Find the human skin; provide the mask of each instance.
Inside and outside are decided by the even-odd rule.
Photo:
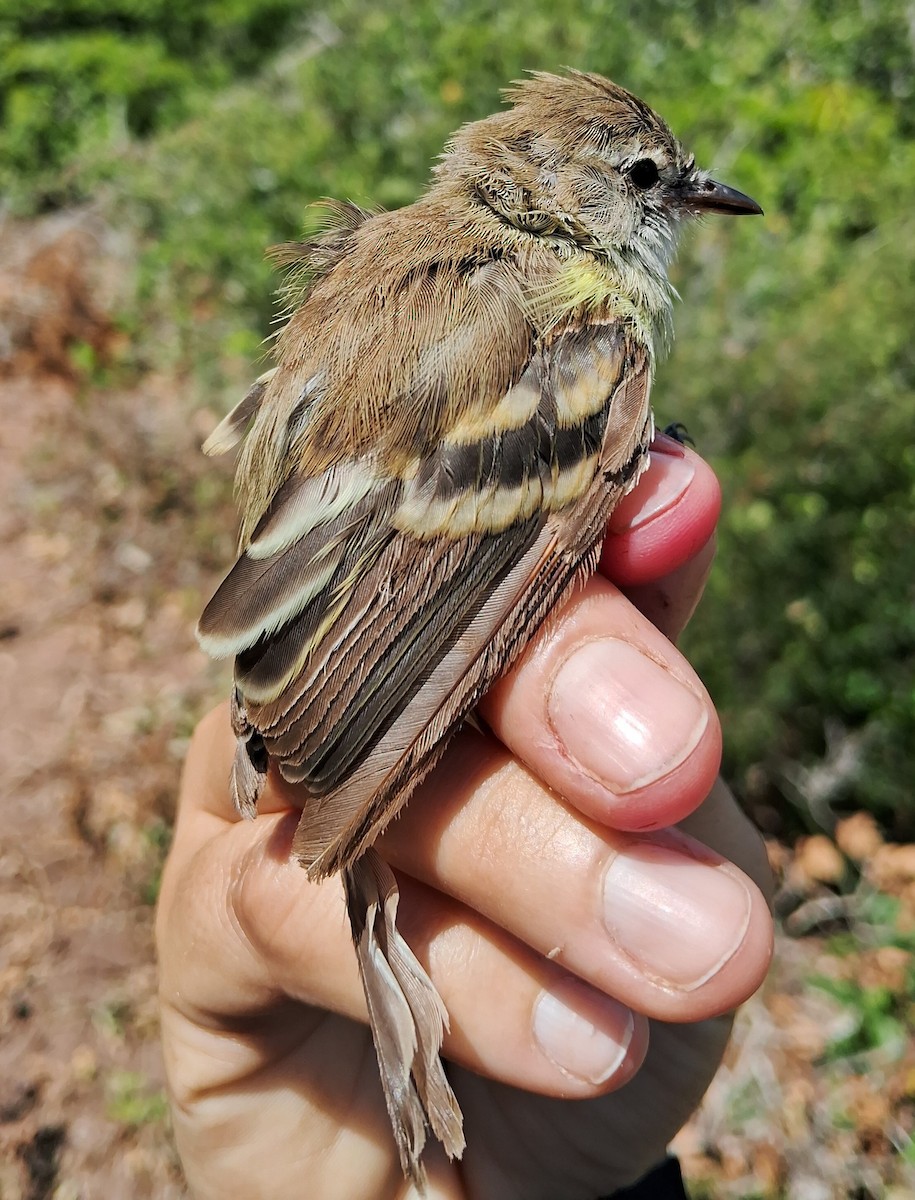
[[[462,1162],[450,1164],[434,1143],[427,1149],[428,1197],[439,1200],[596,1200],[649,1170],[700,1099],[724,1052],[732,1011],[763,979],[771,953],[767,866],[760,840],[717,777],[720,729],[709,696],[673,643],[696,606],[711,562],[719,493],[710,469],[692,452],[662,437],[653,446],[651,468],[613,516],[598,575],[555,615],[480,707],[482,730],[463,731],[378,845],[401,881],[400,926],[443,998],[451,1018],[443,1049],[465,1120],[467,1147]],[[174,841],[163,879],[158,921],[163,1040],[178,1149],[194,1196],[246,1200],[406,1200],[417,1193],[402,1176],[389,1126],[338,878],[313,885],[289,856],[301,795],[272,776],[256,822],[238,819],[226,786],[234,747],[225,706],[204,719],[193,738],[182,785]]]

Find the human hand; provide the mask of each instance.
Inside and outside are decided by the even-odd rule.
[[[659,438],[650,471],[615,513],[598,576],[549,623],[481,707],[490,734],[465,730],[378,845],[400,879],[399,927],[431,976],[452,1017],[444,1051],[465,1122],[468,1147],[461,1163],[449,1164],[436,1146],[427,1151],[428,1195],[436,1200],[595,1200],[650,1169],[702,1095],[720,1060],[731,1024],[725,1014],[757,988],[768,964],[772,932],[764,897],[746,875],[764,885],[767,870],[759,839],[715,777],[721,743],[716,717],[703,687],[671,643],[696,605],[709,564],[719,493],[708,468],[691,452]],[[403,1178],[389,1127],[338,878],[312,885],[289,856],[297,815],[295,791],[273,778],[254,824],[237,819],[226,787],[234,747],[224,707],[202,721],[188,755],[173,846],[163,879],[158,922],[163,1036],[177,1143],[191,1188],[199,1199],[405,1200],[416,1192]]]

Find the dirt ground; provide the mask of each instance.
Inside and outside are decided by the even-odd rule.
[[[133,1197],[175,1198],[185,1194],[164,1123],[151,930],[154,894],[187,735],[214,682],[192,640],[193,613],[210,578],[196,551],[182,552],[193,496],[193,474],[182,495],[176,460],[194,464],[198,440],[188,428],[174,381],[147,378],[137,391],[103,390],[73,367],[73,352],[105,358],[117,337],[107,318],[104,270],[121,269],[104,231],[83,218],[4,228],[0,237],[0,447],[0,487],[6,500],[0,513],[0,682],[7,717],[0,727],[0,991],[4,1010],[0,1057],[0,1195],[4,1200]],[[229,524],[221,551],[227,555],[233,533]]]
[[[137,383],[116,367],[125,346],[111,319],[119,287],[129,286],[129,250],[93,219],[77,214],[25,226],[0,225],[0,495],[0,688],[5,699],[0,746],[0,1200],[176,1200],[186,1194],[169,1137],[158,1048],[152,934],[153,907],[182,757],[195,719],[224,692],[224,681],[196,649],[191,632],[202,601],[231,553],[234,531],[226,474],[197,450],[210,418],[191,419],[181,378],[146,371]],[[812,839],[792,852],[773,846],[783,910],[803,938],[783,938],[774,976],[740,1019],[736,1048],[705,1106],[677,1144],[698,1195],[902,1200],[915,1194],[915,1050],[903,1031],[912,1024],[915,931],[915,847],[888,847],[863,816],[838,841]],[[829,1056],[861,1014],[808,982],[815,974],[883,996],[886,1034],[860,1035],[854,1055]],[[858,915],[877,891],[898,903],[900,936],[876,933]],[[826,937],[838,928],[863,936],[842,954]]]

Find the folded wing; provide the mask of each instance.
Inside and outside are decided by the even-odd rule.
[[[307,794],[295,850],[315,877],[346,867],[370,845],[438,758],[446,738],[590,563],[610,510],[644,464],[650,431],[648,354],[623,322],[608,320],[564,329],[538,348],[502,396],[475,408],[444,438],[393,474],[370,456],[336,463],[317,477],[291,476],[280,489],[241,556],[200,619],[200,640],[210,652],[235,656],[242,736],[241,783],[252,793],[251,761],[263,767],[265,750],[287,780],[301,784]]]

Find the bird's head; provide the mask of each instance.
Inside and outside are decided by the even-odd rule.
[[[522,234],[548,241],[560,250],[571,245],[601,255],[636,256],[650,271],[663,272],[671,258],[681,218],[707,213],[749,214],[763,211],[751,198],[710,178],[684,150],[663,120],[636,96],[598,75],[571,71],[564,77],[538,72],[506,92],[511,108],[458,130],[435,172],[441,184],[468,190],[471,204]]]

